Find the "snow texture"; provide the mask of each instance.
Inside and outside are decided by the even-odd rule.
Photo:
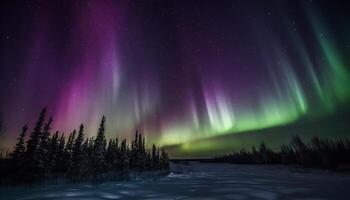
[[[171,173],[166,176],[155,178],[139,178],[129,182],[107,183],[95,185],[85,183],[79,184],[61,184],[37,185],[29,187],[4,187],[0,188],[0,199],[3,200],[60,199],[58,200],[71,199],[75,200],[82,199],[88,200],[105,199],[154,199],[161,200],[186,199],[201,200],[224,199],[235,199],[239,200],[250,199],[281,199],[285,200],[290,199],[306,199],[310,200],[335,199],[350,199],[350,174],[345,174],[316,170],[305,171],[305,170],[281,166],[245,165],[241,165],[206,163],[191,162],[187,163],[183,163],[171,164]]]

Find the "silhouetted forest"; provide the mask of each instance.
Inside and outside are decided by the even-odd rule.
[[[0,183],[7,184],[30,183],[36,181],[43,181],[61,178],[72,182],[87,181],[97,182],[104,181],[129,180],[131,171],[139,172],[148,171],[167,171],[169,167],[169,160],[168,155],[164,149],[158,149],[153,143],[152,150],[147,150],[145,146],[145,138],[136,131],[135,137],[129,145],[125,139],[119,142],[117,138],[106,141],[105,132],[105,128],[106,118],[103,116],[99,126],[96,138],[92,137],[88,138],[84,137],[85,130],[83,124],[81,124],[78,131],[75,130],[68,135],[68,138],[58,132],[51,133],[52,117],[45,121],[46,111],[46,107],[41,112],[33,130],[29,135],[29,139],[26,140],[28,126],[24,125],[17,140],[14,150],[7,159],[0,159]]]
[[[254,146],[250,151],[244,150],[219,157],[213,159],[217,162],[224,162],[242,164],[274,164],[299,165],[308,168],[315,168],[336,169],[342,166],[345,167],[350,167],[350,140],[337,140],[321,139],[317,137],[313,137],[308,143],[304,143],[299,136],[294,136],[289,144],[285,144],[281,146],[279,151],[274,151],[267,147],[263,141],[257,150]]]

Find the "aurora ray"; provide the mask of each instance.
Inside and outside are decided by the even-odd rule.
[[[206,156],[216,149],[227,151],[236,145],[249,146],[251,142],[241,140],[233,141],[232,137],[255,132],[265,136],[269,129],[278,131],[280,127],[312,123],[348,110],[350,103],[350,74],[349,70],[350,34],[350,16],[348,11],[349,3],[343,2],[289,1],[266,1],[263,6],[259,1],[239,2],[223,1],[219,3],[191,1],[181,2],[165,1],[140,2],[136,1],[67,1],[29,2],[22,4],[1,2],[0,81],[0,113],[6,124],[7,132],[0,143],[9,147],[17,136],[19,127],[28,122],[32,123],[41,108],[47,105],[54,118],[54,128],[66,133],[70,132],[81,123],[86,124],[88,137],[96,134],[95,128],[102,114],[107,117],[107,136],[132,137],[135,130],[140,130],[149,142],[164,146],[177,146],[173,153],[185,153],[190,157],[192,152],[203,152]],[[14,14],[17,4],[22,8],[22,14]],[[260,136],[254,135],[249,141],[258,141]],[[327,136],[336,137],[338,133],[328,133]],[[282,130],[278,137],[285,137]],[[326,7],[329,12],[323,12]]]

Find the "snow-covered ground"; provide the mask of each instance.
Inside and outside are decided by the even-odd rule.
[[[227,164],[216,164],[192,162],[188,164],[172,164],[170,175],[154,179],[141,179],[128,182],[112,183],[105,183],[97,185],[85,184],[72,185],[68,184],[61,184],[41,186],[8,188],[0,188],[0,200],[6,200],[45,199],[84,199],[88,200],[99,199],[155,199],[159,200],[170,199],[196,199],[200,200],[213,199],[306,199],[314,200],[319,199],[350,199],[350,175],[315,170],[307,172],[282,166],[235,165]]]

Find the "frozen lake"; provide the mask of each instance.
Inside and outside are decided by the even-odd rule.
[[[314,200],[318,199],[350,199],[350,175],[322,171],[302,172],[304,171],[281,166],[236,165],[226,164],[216,164],[191,162],[190,164],[171,164],[171,174],[157,179],[135,180],[135,181],[116,183],[105,183],[97,185],[86,184],[72,185],[67,184],[56,185],[14,188],[0,188],[0,199],[9,200],[16,199],[20,200],[39,199],[84,199],[88,200],[99,199],[157,199],[161,200],[170,199],[196,199],[200,200],[213,199],[306,199]]]

